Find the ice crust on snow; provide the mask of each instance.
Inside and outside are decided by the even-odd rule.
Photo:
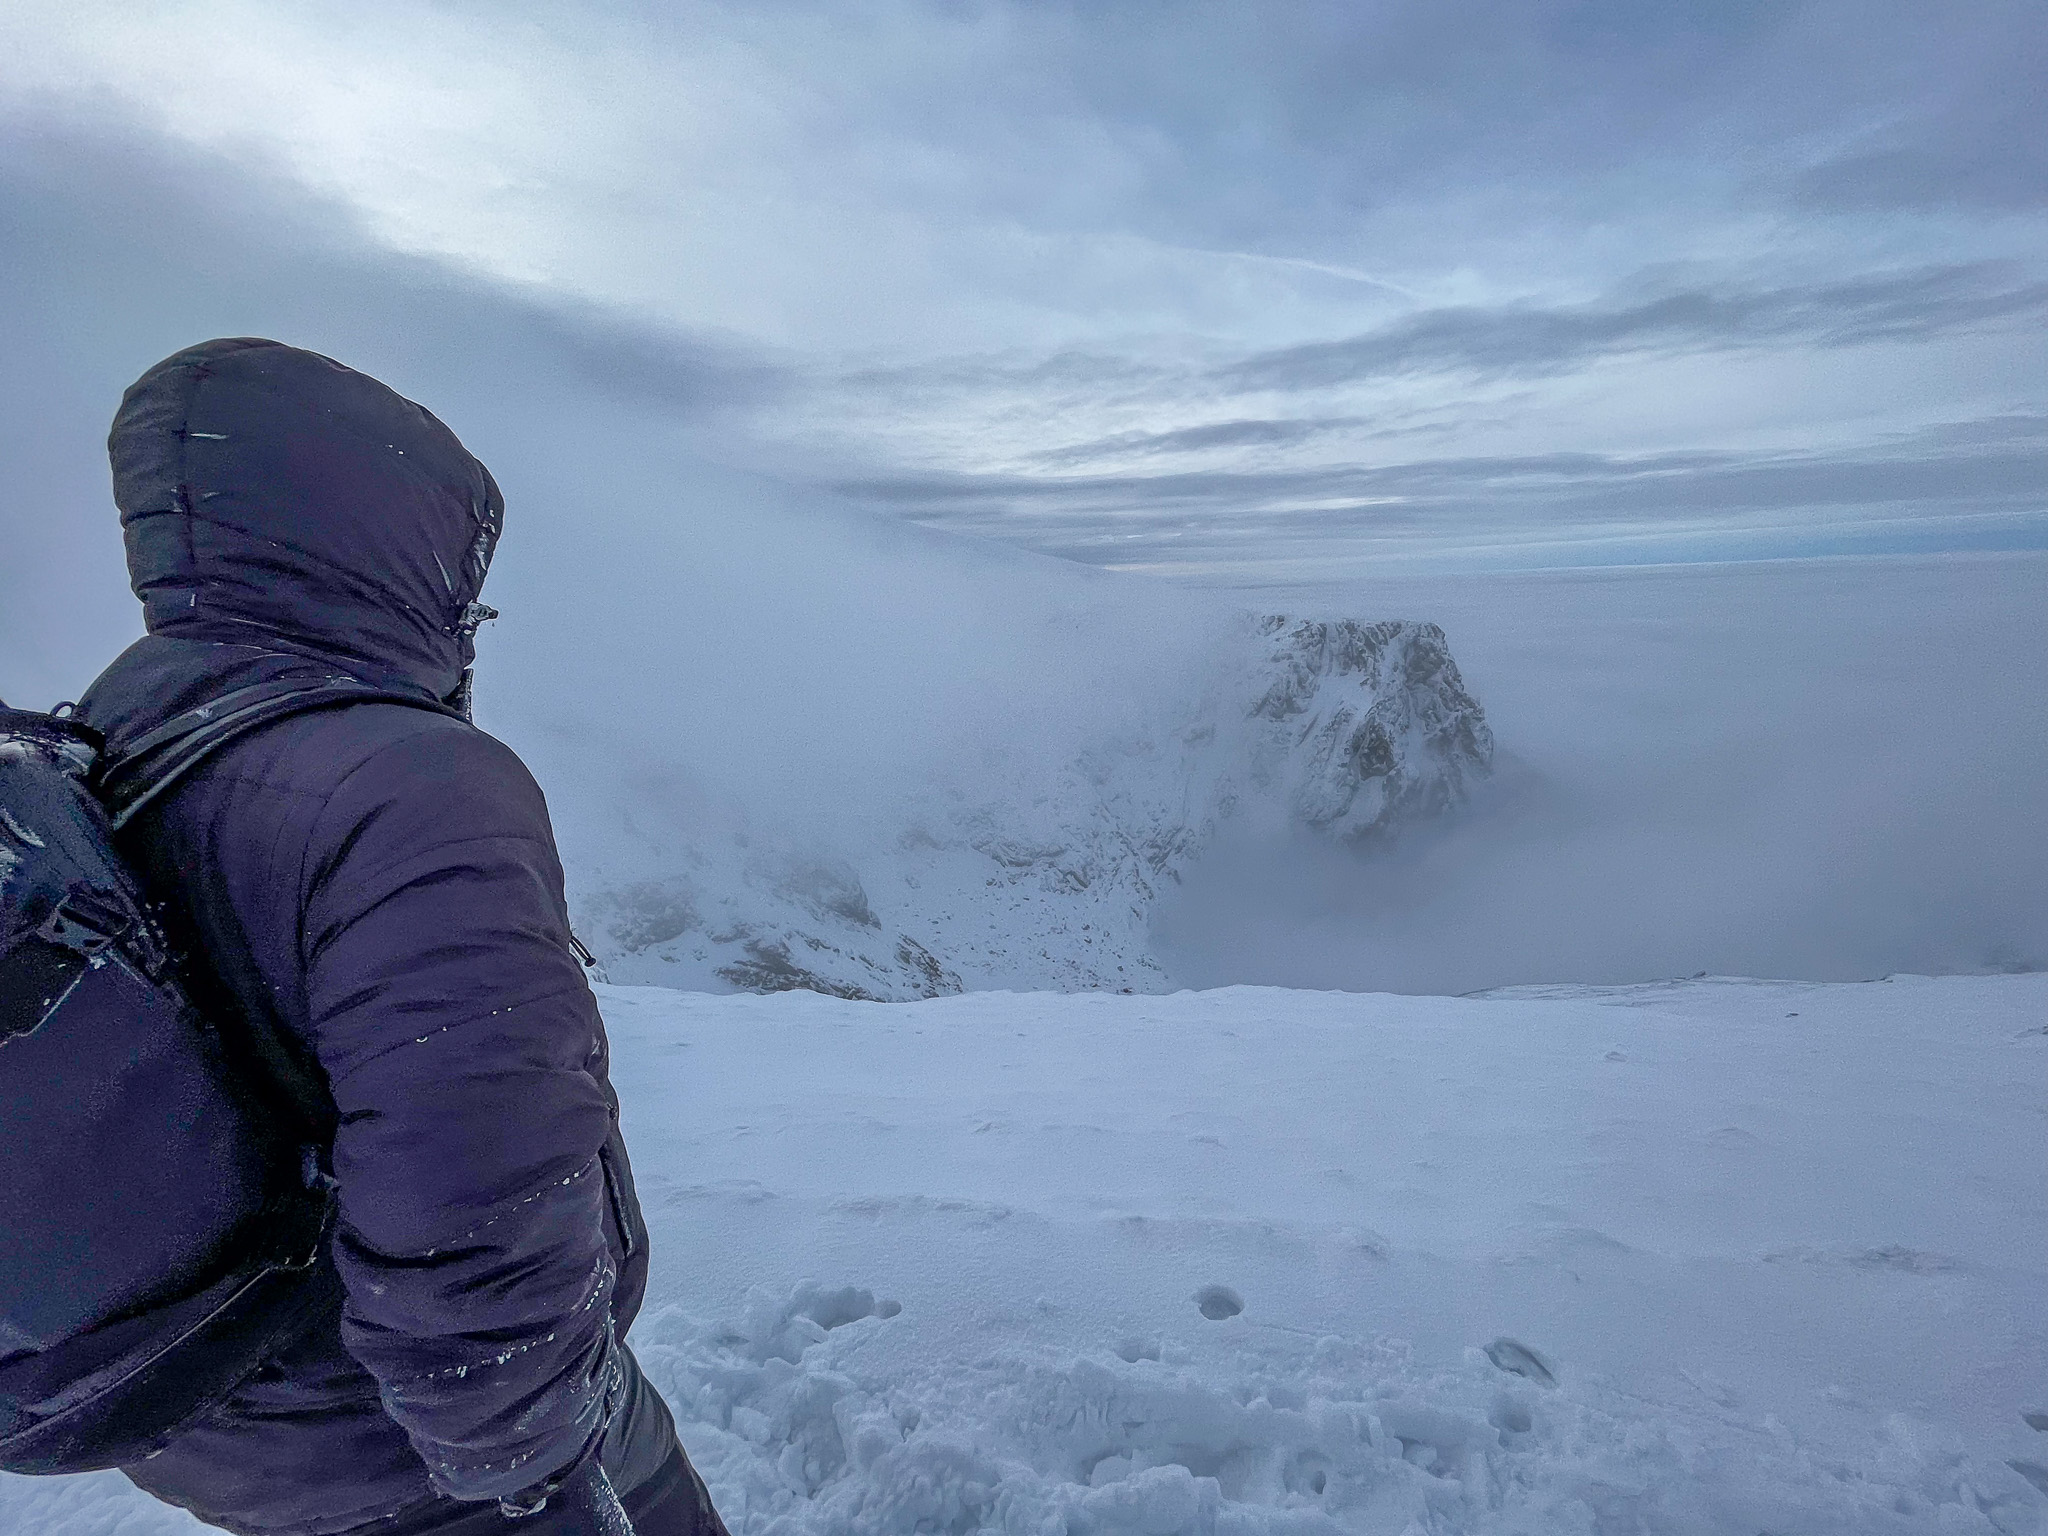
[[[1353,844],[1376,842],[1455,808],[1489,769],[1494,745],[1481,706],[1464,687],[1442,632],[1435,624],[1265,617],[1236,626],[1216,649],[1199,698],[1147,700],[1145,711],[1052,764],[990,751],[970,778],[909,801],[863,852],[788,842],[722,816],[706,818],[699,833],[659,856],[669,866],[592,880],[578,905],[585,937],[619,981],[764,992],[802,988],[849,999],[908,1000],[988,987],[1160,991],[1173,985],[1149,931],[1153,906],[1228,821],[1257,821]]]
[[[1917,1536],[2048,1531],[2041,1379],[2048,1374],[2048,1174],[2037,1148],[2048,1069],[2048,976],[1819,985],[1714,979],[1621,988],[1540,988],[1465,1000],[1236,989],[1169,996],[976,994],[887,1007],[800,993],[728,997],[600,988],[654,1253],[648,1305],[632,1337],[736,1536],[927,1532],[1258,1533]],[[106,1475],[0,1481],[0,1528],[15,1536],[155,1536],[199,1526]]]

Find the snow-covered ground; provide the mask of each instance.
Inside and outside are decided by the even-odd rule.
[[[1537,988],[1459,999],[1241,989],[1162,996],[976,994],[903,1005],[605,988],[640,1185],[658,1245],[652,1292],[634,1339],[735,1531],[1224,1532],[2040,1532],[2048,1518],[2048,1392],[2048,975],[1815,985],[1713,979],[1608,989]],[[196,1528],[106,1476],[51,1482],[0,1477],[0,1529],[23,1536],[139,1536]]]

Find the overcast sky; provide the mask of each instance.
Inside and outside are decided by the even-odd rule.
[[[5,223],[10,273],[132,240],[147,198],[203,182],[260,242],[291,221],[311,308],[344,280],[458,289],[562,336],[589,384],[662,405],[712,458],[843,489],[868,504],[1095,562],[1246,582],[1404,559],[1451,567],[2048,544],[2048,11],[2035,0],[1931,4],[1722,0],[1263,0],[585,4],[76,0],[0,10],[0,158],[17,186],[43,178]]]

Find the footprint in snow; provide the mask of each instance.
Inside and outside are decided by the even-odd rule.
[[[1555,1387],[1556,1377],[1550,1364],[1533,1349],[1511,1338],[1501,1337],[1485,1347],[1485,1353],[1490,1361],[1502,1371],[1529,1379],[1544,1387]]]
[[[2021,1476],[2041,1493],[2048,1494],[2048,1469],[2036,1463],[2015,1459],[2007,1461],[2006,1465]]]
[[[1211,1285],[1199,1289],[1192,1298],[1201,1314],[1206,1319],[1219,1321],[1238,1316],[1244,1309],[1244,1301],[1237,1291],[1225,1286]]]

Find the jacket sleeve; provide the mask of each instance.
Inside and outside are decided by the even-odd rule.
[[[332,1159],[340,1206],[334,1253],[346,1290],[343,1341],[379,1382],[386,1411],[405,1429],[441,1492],[473,1501],[516,1494],[572,1462],[602,1428],[619,1375],[612,1317],[617,1273],[605,1229],[605,1146],[615,1120],[601,1019],[569,943],[561,874],[542,795],[514,753],[480,731],[424,715],[425,729],[389,744],[347,774],[316,821],[307,860],[302,933],[308,1027],[339,1111]]]

